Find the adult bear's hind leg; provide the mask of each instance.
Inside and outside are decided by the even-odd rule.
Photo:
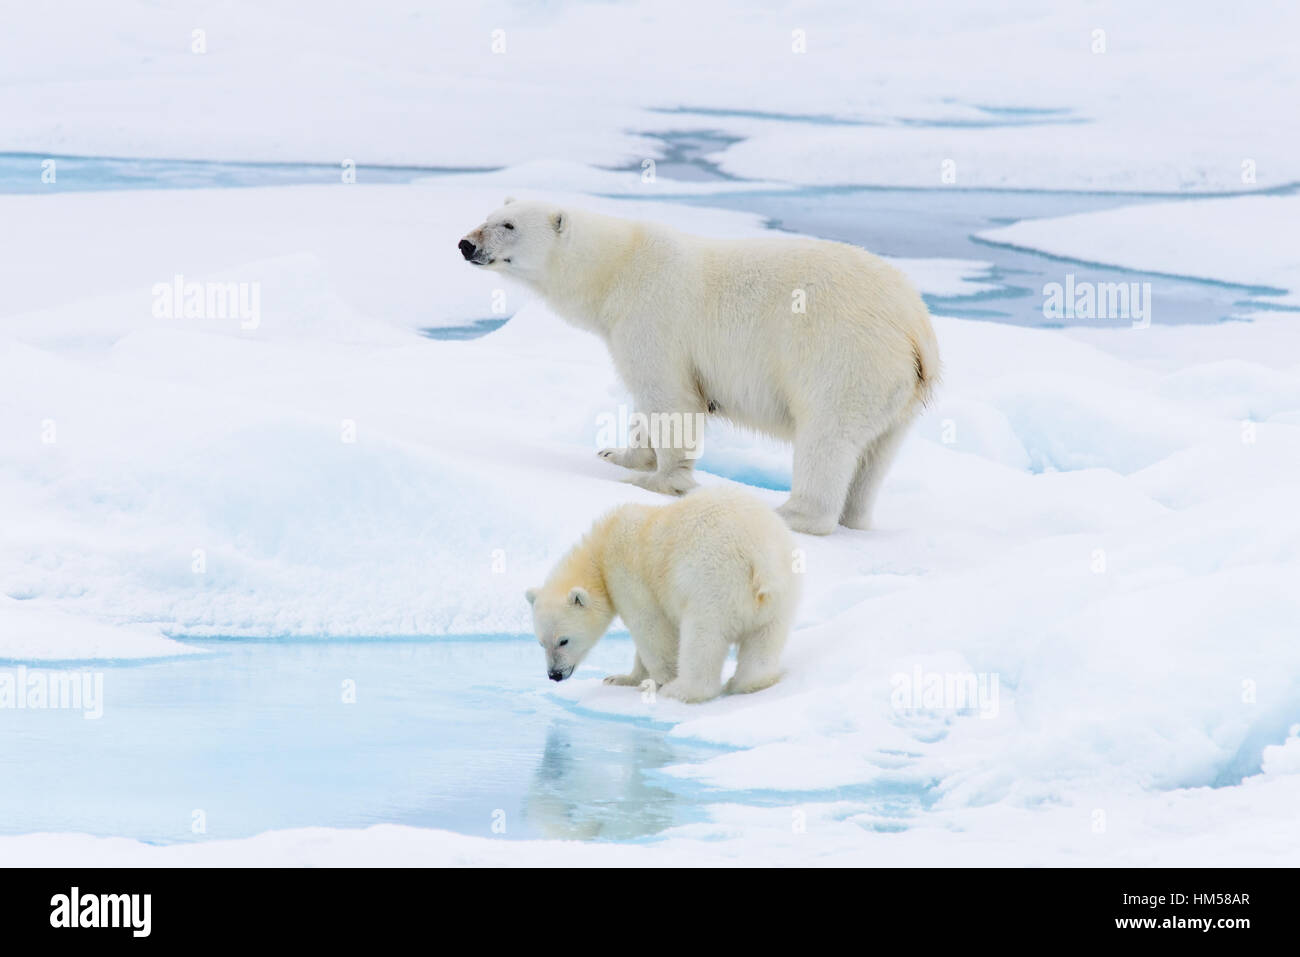
[[[847,437],[832,423],[830,427],[812,424],[798,428],[795,434],[791,496],[777,511],[793,531],[817,535],[828,535],[839,521],[849,489],[863,451],[860,440]]]
[[[897,423],[872,443],[862,455],[847,495],[840,518],[840,523],[850,528],[864,530],[870,528],[873,508],[885,475],[895,457],[910,424],[910,420]]]

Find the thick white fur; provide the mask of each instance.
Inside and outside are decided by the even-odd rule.
[[[869,528],[874,498],[905,430],[929,396],[939,372],[938,348],[925,304],[908,280],[896,269],[860,248],[835,242],[790,238],[731,240],[694,237],[664,226],[535,203],[509,201],[466,237],[477,251],[475,263],[525,280],[562,318],[603,338],[620,375],[643,413],[716,413],[740,425],[794,442],[792,492],[779,511],[794,530],[825,535],[839,522],[853,528]],[[641,472],[629,480],[655,491],[678,495],[692,487],[694,450],[662,446],[639,448],[602,451],[603,458]],[[805,297],[806,313],[793,309],[798,295]]]
[[[606,677],[606,683],[636,686],[651,678],[665,695],[690,702],[712,699],[721,691],[721,672],[730,644],[737,645],[737,668],[725,689],[730,693],[753,692],[769,686],[780,678],[780,656],[792,623],[798,599],[798,578],[793,569],[794,540],[780,519],[761,502],[732,488],[700,489],[667,506],[624,505],[599,519],[585,538],[559,563],[544,585],[528,591],[538,640],[546,652],[548,674],[557,681],[568,677],[618,614],[630,631],[637,653],[630,673]]]

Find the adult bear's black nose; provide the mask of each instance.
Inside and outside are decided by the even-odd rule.
[[[463,239],[459,242],[458,247],[462,253],[465,260],[472,260],[477,253],[477,249],[473,243],[466,239]]]
[[[548,676],[551,680],[555,681],[559,681],[563,680],[564,675],[561,671],[557,670],[553,670],[549,672]]]

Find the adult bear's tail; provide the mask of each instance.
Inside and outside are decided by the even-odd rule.
[[[922,323],[910,333],[917,382],[915,395],[921,406],[927,405],[931,400],[941,372],[937,340],[927,314]]]

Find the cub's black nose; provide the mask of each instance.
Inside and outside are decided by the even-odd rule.
[[[548,673],[549,678],[554,681],[559,681],[563,680],[563,675],[561,671],[553,670]]]
[[[458,246],[465,260],[470,260],[475,256],[477,249],[473,243],[468,240],[463,239],[459,242]]]

